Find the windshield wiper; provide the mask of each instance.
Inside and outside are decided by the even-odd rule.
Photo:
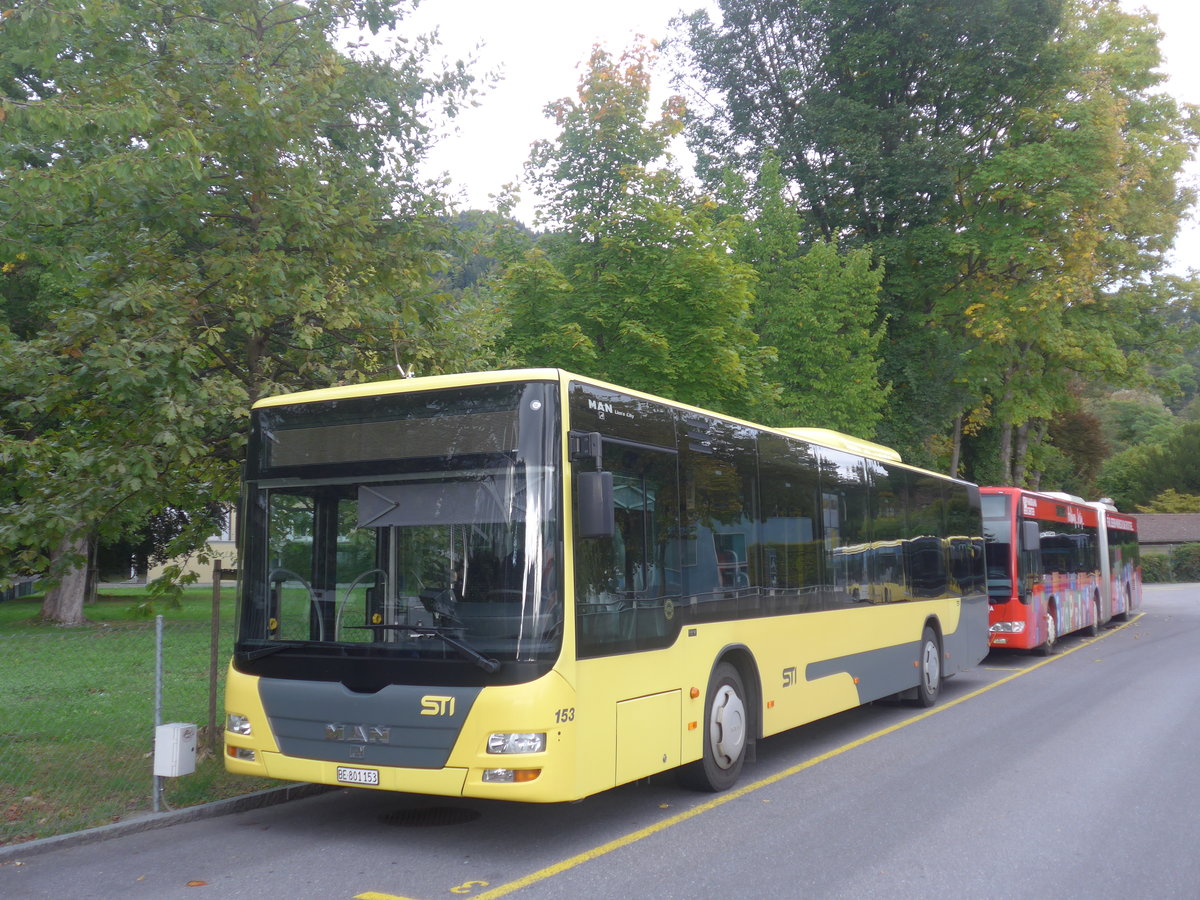
[[[488,673],[495,673],[500,667],[500,662],[486,656],[450,634],[444,629],[434,627],[399,624],[379,624],[362,626],[345,626],[349,628],[379,630],[398,630],[437,637]]]
[[[285,649],[293,649],[305,646],[305,643],[294,641],[279,641],[253,650],[241,651],[237,654],[246,661],[253,661],[267,656],[272,655]]]

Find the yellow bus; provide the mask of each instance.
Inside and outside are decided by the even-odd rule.
[[[537,802],[569,801],[677,767],[694,787],[716,791],[733,785],[759,739],[879,698],[900,694],[926,706],[936,701],[943,679],[986,655],[988,619],[978,492],[974,486],[907,466],[886,448],[826,431],[767,428],[551,368],[397,380],[267,398],[253,408],[242,509],[238,630],[226,690],[225,761],[233,773],[384,790]],[[872,574],[878,559],[864,555],[852,595],[838,571],[843,548],[920,537],[926,550],[889,559],[886,573]],[[887,603],[866,602],[873,577],[887,581]],[[905,572],[904,560],[920,556],[920,572]]]

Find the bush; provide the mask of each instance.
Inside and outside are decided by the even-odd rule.
[[[1172,580],[1178,582],[1195,582],[1200,581],[1200,543],[1192,543],[1173,548],[1170,554],[1170,560]]]
[[[1200,543],[1191,543],[1178,546],[1170,550],[1168,554],[1147,554],[1140,556],[1143,583],[1200,582]]]
[[[1165,554],[1147,554],[1140,557],[1143,584],[1171,582],[1171,568],[1169,556]]]

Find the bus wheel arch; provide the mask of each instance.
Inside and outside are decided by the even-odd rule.
[[[758,698],[761,694],[757,670],[747,650],[735,650],[724,652],[712,668],[705,697],[701,758],[680,770],[680,781],[684,786],[698,790],[716,792],[727,790],[735,784],[747,759],[753,758],[754,744],[759,732]]]

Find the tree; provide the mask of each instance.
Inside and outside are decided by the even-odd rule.
[[[1200,456],[1200,423],[1190,422],[1181,427],[1162,444],[1138,444],[1123,451],[1106,460],[1098,480],[1098,487],[1102,493],[1115,499],[1121,509],[1131,509],[1148,504],[1168,490],[1174,490],[1185,495],[1200,494],[1200,465],[1196,464]]]
[[[1026,484],[1033,473],[1027,459],[1033,441],[1044,438],[1046,423],[1072,407],[1071,381],[1111,382],[1140,377],[1131,349],[1148,311],[1143,283],[1157,276],[1191,194],[1177,187],[1177,175],[1196,137],[1193,125],[1172,102],[1150,93],[1159,78],[1151,72],[1158,62],[1156,35],[1145,17],[1123,13],[1109,0],[1069,3],[1057,39],[1040,54],[1060,76],[1043,90],[1035,105],[1021,111],[1002,145],[966,174],[959,200],[964,212],[949,252],[957,262],[956,278],[938,296],[937,320],[972,346],[962,376],[991,411],[999,439],[1002,483]]]
[[[766,354],[759,346],[748,321],[754,272],[731,256],[739,224],[731,219],[718,223],[712,201],[691,196],[665,160],[668,141],[682,126],[683,111],[676,98],[667,103],[660,118],[648,122],[650,50],[638,46],[618,57],[596,48],[579,85],[578,99],[562,99],[546,108],[562,129],[557,139],[536,144],[529,165],[530,178],[543,201],[542,218],[556,227],[533,243],[506,243],[498,290],[511,320],[506,342],[528,364],[559,366],[694,404],[745,415],[771,397],[761,373]]]
[[[14,8],[0,26],[0,95],[5,137],[0,152],[0,313],[0,463],[9,492],[0,499],[0,569],[48,567],[61,585],[47,597],[46,616],[67,623],[82,619],[82,565],[98,532],[136,528],[165,507],[201,512],[213,499],[232,499],[248,406],[264,393],[366,378],[400,364],[434,369],[457,339],[441,316],[443,299],[432,276],[444,265],[445,230],[438,193],[413,177],[431,139],[425,116],[435,103],[452,111],[470,82],[461,67],[430,78],[422,74],[429,42],[401,43],[387,58],[355,46],[339,51],[336,41],[354,27],[378,31],[395,28],[408,8],[402,0],[319,0],[302,4],[209,0],[156,7],[124,0],[81,5],[50,0]]]
[[[1149,503],[1138,507],[1138,511],[1142,513],[1200,513],[1200,494],[1182,494],[1171,488],[1169,488],[1159,494]]]
[[[971,430],[995,437],[1004,481],[1036,477],[1029,449],[1047,434],[1047,422],[1072,402],[1069,386],[1076,380],[1130,380],[1141,377],[1147,351],[1162,335],[1144,313],[1171,296],[1160,273],[1180,219],[1193,196],[1179,185],[1180,168],[1197,142],[1195,114],[1159,91],[1157,32],[1146,15],[1124,13],[1114,0],[995,0],[955,6],[928,0],[806,0],[724,0],[720,25],[698,12],[681,22],[701,87],[721,102],[691,130],[704,176],[716,180],[727,165],[749,174],[767,152],[776,153],[810,240],[824,236],[844,246],[866,245],[885,269],[879,314],[887,323],[881,376],[893,389],[891,410],[880,437],[916,461],[941,465],[930,448],[948,448],[952,468],[963,434]]]
[[[933,315],[933,301],[957,273],[945,247],[958,223],[947,221],[964,165],[986,158],[1005,135],[1018,109],[1052,73],[1035,57],[1058,23],[1060,0],[995,0],[955,6],[928,0],[805,0],[722,0],[720,25],[700,11],[681,21],[690,61],[704,95],[718,101],[710,114],[698,117],[690,131],[702,175],[715,182],[727,166],[752,175],[767,152],[776,154],[809,242],[821,238],[849,247],[867,246],[885,271],[876,324],[887,322],[880,378],[892,386],[891,409],[881,438],[924,464],[954,465],[953,452],[936,461],[929,451],[931,437],[953,425],[956,437],[978,417],[959,362],[969,350],[961,334],[940,327]],[[929,378],[930,360],[936,360],[937,379]]]
[[[876,318],[882,269],[872,266],[869,250],[857,250],[841,256],[833,244],[821,240],[804,249],[801,217],[788,203],[776,160],[768,157],[753,193],[756,210],[738,242],[738,257],[757,271],[753,314],[755,329],[762,343],[775,349],[778,356],[766,366],[766,377],[781,386],[780,409],[769,418],[783,425],[820,425],[871,438],[884,412],[888,391],[879,381],[879,349],[884,330]]]
[[[954,195],[956,175],[965,159],[985,157],[1012,117],[1011,106],[1030,94],[1027,84],[1041,80],[1035,55],[1056,26],[1061,0],[986,0],[969,4],[947,4],[934,0],[721,0],[719,25],[701,10],[680,21],[694,72],[704,93],[720,101],[708,115],[698,117],[690,139],[700,154],[700,171],[715,183],[729,164],[752,176],[768,153],[778,156],[782,175],[795,192],[813,238],[870,242],[885,236],[901,237],[926,224],[940,222],[944,203]]]

